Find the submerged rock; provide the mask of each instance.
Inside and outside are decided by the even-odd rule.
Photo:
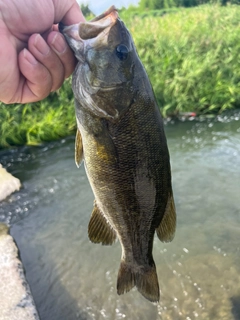
[[[12,237],[8,233],[8,227],[0,222],[0,295],[1,299],[0,304],[0,320],[39,320],[35,305],[31,294],[30,289],[25,277],[22,264],[18,257],[18,250],[14,241]]]
[[[19,190],[21,186],[20,180],[14,177],[3,168],[1,164],[0,165],[0,202],[14,192]]]
[[[214,250],[209,252],[183,258],[181,257],[176,261],[171,263],[171,269],[166,265],[162,265],[160,269],[165,276],[165,283],[162,284],[163,291],[159,313],[164,320],[183,320],[187,319],[216,320],[235,320],[240,319],[240,287],[239,264],[236,258],[229,253],[219,252]]]

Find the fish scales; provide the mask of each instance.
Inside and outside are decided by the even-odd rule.
[[[161,241],[171,241],[174,235],[176,223],[175,207],[172,192],[170,163],[168,149],[164,131],[163,122],[147,75],[136,52],[131,36],[123,23],[119,18],[115,7],[111,7],[106,13],[96,18],[91,22],[81,23],[77,26],[61,28],[64,35],[79,61],[73,76],[73,88],[78,128],[76,143],[76,163],[80,164],[83,159],[88,178],[95,196],[94,207],[90,220],[88,231],[90,240],[95,243],[112,244],[118,237],[122,248],[122,254],[117,283],[117,294],[128,292],[134,285],[144,297],[153,302],[159,301],[159,288],[155,264],[152,256],[153,242],[155,231]]]

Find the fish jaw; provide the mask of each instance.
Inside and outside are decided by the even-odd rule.
[[[59,23],[59,30],[64,36],[67,42],[71,48],[74,52],[78,60],[81,60],[81,56],[77,53],[79,52],[82,52],[84,49],[84,41],[80,38],[79,33],[79,24],[75,24],[70,26],[65,26],[61,23]]]
[[[59,31],[63,34],[69,45],[72,49],[77,59],[82,62],[87,48],[96,48],[107,44],[108,38],[107,36],[112,27],[115,25],[118,19],[118,13],[116,8],[113,6],[104,13],[99,16],[88,22],[82,22],[69,26],[64,26],[61,22],[59,25]]]

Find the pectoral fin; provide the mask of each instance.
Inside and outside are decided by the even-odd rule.
[[[103,215],[95,203],[88,227],[88,235],[90,240],[94,243],[102,243],[102,245],[111,245],[116,239],[116,234],[109,223],[108,223]]]
[[[75,141],[75,162],[78,168],[79,168],[83,159],[83,147],[81,134],[79,130],[80,129],[77,129]]]
[[[176,214],[174,201],[172,193],[170,194],[169,195],[168,200],[163,218],[159,226],[156,230],[158,238],[163,242],[169,242],[173,240],[175,234],[176,224]]]

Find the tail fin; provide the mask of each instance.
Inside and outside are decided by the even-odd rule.
[[[128,265],[125,261],[121,261],[120,267],[118,275],[117,286],[117,293],[120,295],[125,293],[131,290],[135,285],[139,292],[147,299],[152,302],[158,302],[160,297],[158,280],[155,265],[151,266],[141,267],[142,266],[137,267],[137,266]]]

